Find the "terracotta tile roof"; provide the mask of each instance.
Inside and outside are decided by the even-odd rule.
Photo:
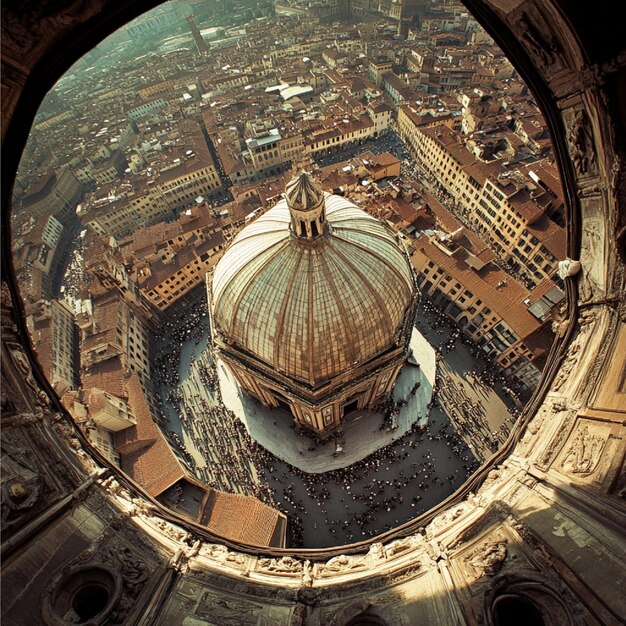
[[[186,477],[186,472],[170,447],[159,427],[153,421],[142,386],[137,373],[133,372],[126,381],[129,407],[136,420],[136,425],[114,434],[114,445],[120,456],[121,469],[141,485],[151,496],[156,497],[177,481]],[[138,442],[145,444],[139,447],[131,445]]]
[[[277,545],[278,528],[285,520],[278,511],[251,497],[221,492],[202,484],[189,474],[172,450],[160,428],[153,421],[142,384],[136,371],[125,377],[120,367],[112,372],[112,359],[98,366],[98,375],[89,375],[84,382],[87,392],[98,384],[103,389],[122,398],[127,398],[129,407],[136,420],[136,425],[112,434],[114,446],[120,457],[120,468],[144,488],[149,495],[156,498],[180,481],[189,483],[207,494],[206,505],[200,520],[194,518],[213,532],[230,540],[261,546]],[[97,403],[103,400],[99,394],[91,394],[90,401]]]
[[[149,227],[137,229],[133,232],[132,239],[132,248],[135,253],[149,247],[173,238],[180,234],[181,230],[179,223],[168,223],[162,222]]]
[[[461,224],[439,201],[436,197],[427,190],[425,188],[421,194],[434,216],[439,227],[446,232],[453,232],[459,228]]]
[[[269,545],[281,515],[274,509],[251,497],[235,494],[230,494],[214,490],[210,495],[203,517],[203,523],[210,531],[233,540],[261,546]]]

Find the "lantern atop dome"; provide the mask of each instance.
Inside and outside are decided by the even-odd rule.
[[[322,189],[307,172],[303,171],[290,180],[286,187],[285,198],[291,217],[291,233],[298,238],[311,240],[316,239],[327,231],[327,224],[325,216],[325,195]]]

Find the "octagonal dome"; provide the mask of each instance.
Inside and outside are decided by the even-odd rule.
[[[212,320],[215,331],[220,333],[228,344],[249,353],[283,374],[313,386],[333,378],[400,344],[405,315],[412,302],[413,276],[407,257],[391,233],[377,220],[342,197],[325,193],[325,234],[312,240],[296,236],[293,226],[293,216],[285,199],[240,232],[215,268],[212,284]]]

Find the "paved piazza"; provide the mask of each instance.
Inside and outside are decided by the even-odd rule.
[[[355,411],[344,420],[343,434],[326,442],[311,446],[310,437],[292,429],[293,417],[282,409],[268,409],[256,400],[241,391],[231,371],[226,364],[218,359],[217,370],[221,395],[225,406],[236,414],[243,422],[250,436],[275,456],[308,473],[322,473],[347,467],[367,457],[378,449],[389,445],[404,435],[416,425],[426,425],[435,380],[436,366],[435,352],[418,330],[414,329],[410,344],[412,354],[411,361],[402,368],[395,385],[393,396],[395,415],[387,417],[382,413],[364,410]]]
[[[208,342],[209,329],[204,288],[198,288],[186,302],[175,305],[164,318],[155,347],[155,367],[164,409],[164,430],[169,433],[172,445],[181,449],[194,473],[209,484],[228,491],[256,496],[286,512],[289,519],[288,545],[314,548],[345,544],[373,536],[401,524],[426,511],[455,491],[500,444],[514,419],[515,409],[508,409],[504,400],[507,396],[499,382],[492,382],[488,364],[473,356],[468,346],[455,337],[456,331],[427,303],[421,303],[417,317],[417,328],[438,353],[437,374],[432,406],[425,426],[416,424],[403,436],[349,467],[322,473],[306,473],[271,454],[249,436],[244,425],[221,401],[217,383],[217,366]],[[309,454],[315,454],[317,444],[311,435],[293,435],[300,437]],[[371,431],[371,438],[378,438],[389,425],[381,420],[380,431]],[[277,413],[276,420],[286,419],[287,415]],[[329,450],[336,445],[334,441],[327,445]]]

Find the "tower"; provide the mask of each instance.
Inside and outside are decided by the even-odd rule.
[[[189,15],[187,18],[187,21],[191,30],[198,52],[198,53],[202,55],[208,53],[209,48],[202,36],[193,16]]]

